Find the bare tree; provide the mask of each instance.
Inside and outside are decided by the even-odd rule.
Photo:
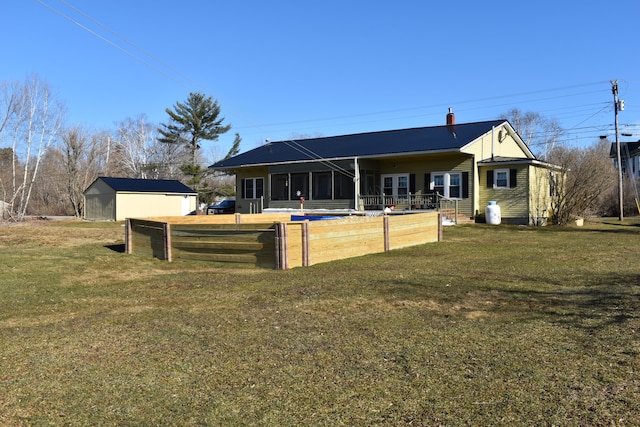
[[[586,148],[578,148],[556,147],[550,152],[550,161],[561,167],[562,173],[553,174],[552,181],[554,187],[552,196],[551,211],[552,222],[561,225],[567,224],[575,217],[582,217],[599,210],[602,200],[616,183],[616,175],[613,163],[609,157],[610,143],[604,140]]]
[[[548,160],[551,152],[557,146],[559,138],[564,131],[556,120],[546,118],[539,113],[531,112],[523,112],[514,107],[502,116],[508,120],[536,156],[544,160]]]
[[[156,141],[155,134],[156,127],[148,122],[145,115],[142,114],[135,118],[127,118],[119,123],[116,133],[116,138],[118,147],[117,152],[124,172],[128,177],[141,178],[157,178],[157,160],[154,155]]]
[[[176,144],[169,144],[157,142],[157,143],[153,145],[153,156],[156,168],[157,168],[157,177],[160,179],[175,179],[180,180],[184,179],[184,175],[182,171],[182,166],[188,162],[191,157],[191,155],[185,146]]]
[[[73,213],[67,196],[66,181],[66,174],[62,154],[59,148],[54,146],[49,148],[44,155],[40,171],[36,179],[32,193],[29,210],[40,215],[69,215]]]
[[[26,215],[32,191],[41,165],[42,159],[48,147],[52,145],[61,126],[64,114],[64,107],[54,96],[48,84],[37,77],[33,76],[24,83],[11,86],[12,93],[4,97],[13,101],[6,122],[12,149],[15,154],[12,163],[12,180],[8,194],[10,203],[12,207],[12,218],[19,221]]]
[[[97,178],[100,165],[102,148],[100,144],[101,141],[99,137],[90,135],[88,131],[78,126],[64,130],[61,137],[62,144],[61,148],[63,168],[66,174],[66,195],[73,210],[74,216],[78,217],[82,217],[84,209],[84,200],[83,193],[86,188]]]

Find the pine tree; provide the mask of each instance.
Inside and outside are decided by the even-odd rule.
[[[220,112],[220,107],[217,101],[200,93],[191,92],[185,103],[176,102],[173,109],[167,108],[166,111],[170,119],[168,124],[162,124],[158,131],[161,136],[158,140],[163,143],[182,144],[188,147],[191,155],[191,164],[182,166],[183,173],[192,177],[190,184],[196,187],[201,183],[203,175],[207,172],[198,164],[197,155],[200,146],[200,142],[204,140],[215,141],[218,137],[231,129],[231,125],[223,125],[224,118],[219,118]]]

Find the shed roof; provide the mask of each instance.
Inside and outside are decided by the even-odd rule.
[[[180,193],[182,194],[187,193],[198,194],[194,190],[177,180],[160,180],[142,179],[126,178],[100,177],[96,180],[101,180],[104,182],[116,192],[121,191],[131,192]]]
[[[225,169],[239,167],[328,159],[332,160],[357,157],[375,157],[415,153],[434,152],[459,151],[465,146],[488,132],[493,128],[503,124],[505,120],[491,121],[384,131],[298,140],[291,140],[269,143],[225,160],[221,160],[209,167],[215,169]]]

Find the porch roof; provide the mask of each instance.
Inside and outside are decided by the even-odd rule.
[[[342,159],[355,157],[370,158],[431,152],[456,152],[497,126],[502,125],[506,120],[489,121],[439,126],[404,129],[307,139],[272,142],[211,165],[211,169],[230,169],[251,166],[270,165],[284,163]]]
[[[535,165],[536,166],[559,170],[562,168],[557,165],[535,159],[511,157],[495,156],[495,157],[478,161],[478,165],[483,166],[503,166],[523,164]]]

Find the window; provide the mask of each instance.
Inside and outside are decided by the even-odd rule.
[[[399,176],[397,182],[397,195],[400,197],[407,196],[409,192],[408,187],[408,176],[404,175],[403,176]]]
[[[445,191],[445,174],[441,173],[435,173],[437,174],[433,174],[433,191],[441,195],[444,195]]]
[[[461,198],[461,180],[460,173],[450,173],[449,176],[449,198]]]
[[[301,197],[309,198],[309,173],[292,173],[290,176],[291,183],[290,190],[290,200],[297,200]]]
[[[334,199],[351,199],[355,197],[355,193],[354,184],[353,178],[338,172],[334,172]]]
[[[288,174],[275,174],[271,176],[271,200],[288,200],[288,193],[289,183]]]
[[[494,175],[494,188],[509,188],[509,171],[507,170],[501,169],[503,170],[495,170]]]
[[[515,188],[517,185],[517,169],[497,169],[493,170],[487,170],[487,188],[502,189]]]
[[[383,193],[387,196],[391,196],[395,198],[406,198],[408,195],[410,190],[409,187],[410,180],[409,175],[405,174],[392,174],[388,175],[382,175],[382,185]]]
[[[379,194],[379,187],[377,183],[375,171],[366,170],[361,172],[360,177],[360,185],[361,183],[360,190],[361,194],[366,195],[370,195]]]
[[[332,198],[332,172],[313,172],[312,175],[312,199],[317,200],[328,200]]]
[[[465,197],[463,193],[463,184],[465,184],[462,172],[436,172],[431,174],[430,190],[436,192],[446,198],[455,199],[459,199]]]
[[[264,195],[264,178],[247,178],[243,180],[243,188],[242,193],[244,199],[258,199]]]

